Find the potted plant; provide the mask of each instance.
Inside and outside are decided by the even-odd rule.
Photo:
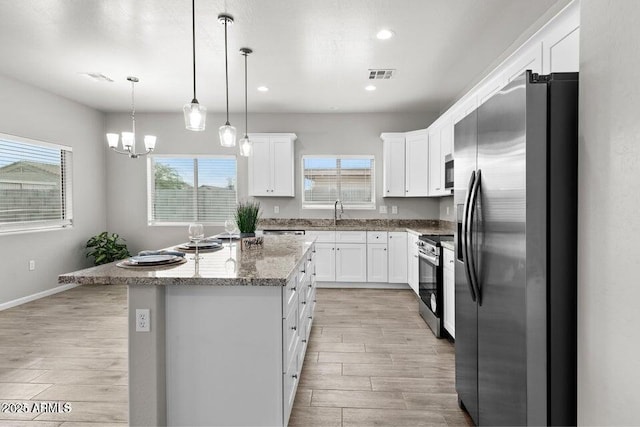
[[[235,214],[236,224],[240,232],[240,238],[251,237],[255,237],[255,232],[260,216],[260,203],[256,201],[239,202]]]
[[[105,231],[89,239],[86,244],[86,248],[92,249],[87,253],[86,257],[93,257],[95,266],[108,263],[115,261],[124,259],[131,256],[126,245],[117,233],[110,234]]]

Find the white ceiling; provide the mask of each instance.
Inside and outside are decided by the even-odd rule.
[[[224,28],[216,19],[223,10],[233,15],[236,21],[229,29],[230,105],[233,111],[243,111],[243,59],[238,50],[245,45],[255,50],[249,58],[249,110],[253,112],[328,112],[437,111],[450,102],[557,1],[552,0],[215,0],[196,0],[196,25],[198,100],[212,111],[224,111]],[[130,104],[130,87],[125,76],[134,75],[141,79],[136,88],[136,105],[138,111],[179,111],[192,97],[191,0],[0,0],[0,73],[61,95],[103,111],[127,111]],[[392,68],[398,71],[394,79],[374,82],[378,90],[366,92],[369,68]],[[114,79],[114,83],[96,82],[82,76],[81,72],[101,72]],[[397,35],[385,41],[376,40],[375,35],[380,28],[391,28]],[[271,91],[264,93],[255,91],[258,85],[267,85]]]

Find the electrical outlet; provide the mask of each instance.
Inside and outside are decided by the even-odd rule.
[[[150,309],[136,309],[136,332],[150,332]]]
[[[34,271],[36,268],[35,260],[30,260],[29,263],[29,271]]]
[[[387,214],[387,206],[385,205],[381,205],[379,208],[379,213],[382,214]]]
[[[274,213],[277,214],[280,212],[280,209],[278,205],[277,205],[275,206],[274,207]]]
[[[392,214],[398,214],[398,207],[396,206],[392,206]]]
[[[448,205],[446,208],[446,215],[448,216],[450,212],[450,208]]]

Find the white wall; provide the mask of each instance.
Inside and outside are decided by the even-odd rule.
[[[421,113],[403,114],[249,114],[249,129],[254,132],[295,132],[298,138],[295,143],[296,198],[260,198],[265,216],[286,218],[305,217],[332,218],[334,212],[327,210],[301,210],[300,168],[301,156],[307,154],[375,154],[377,205],[384,204],[398,206],[399,215],[381,215],[376,211],[346,211],[344,218],[439,218],[439,199],[384,199],[380,198],[382,185],[382,142],[379,136],[382,132],[404,131],[425,128],[433,121],[434,115]],[[146,206],[146,163],[144,159],[131,160],[123,156],[109,153],[107,157],[107,170],[108,228],[125,236],[134,250],[162,247],[184,240],[186,236],[186,227],[147,227]],[[158,136],[157,153],[168,154],[236,154],[238,150],[222,148],[218,143],[217,127],[225,121],[223,115],[208,115],[206,132],[198,133],[184,130],[182,114],[139,114],[136,123],[139,134],[149,133]],[[107,114],[107,131],[119,132],[130,126],[130,117],[126,114]],[[240,200],[247,197],[247,159],[238,158],[238,191]],[[242,116],[232,114],[231,121],[241,131],[244,122]],[[210,234],[221,231],[222,227],[208,227],[206,232]],[[277,216],[273,213],[273,205],[278,205],[281,211]]]
[[[104,124],[103,114],[69,100],[4,77],[0,76],[0,132],[69,146],[73,147],[73,209],[74,225],[72,229],[7,235],[0,235],[0,304],[57,287],[57,275],[89,266],[90,262],[85,257],[84,244],[88,238],[102,231],[106,227],[105,190],[105,150],[102,143]],[[28,260],[36,260],[36,271],[28,271]]]
[[[640,96],[637,83],[640,55],[638,44],[640,40],[640,2],[636,0],[581,0],[580,91],[579,228],[578,351],[578,421],[580,425],[637,425],[639,420],[640,395],[638,391],[640,380],[640,251],[638,244],[640,233]]]

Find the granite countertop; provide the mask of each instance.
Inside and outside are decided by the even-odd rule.
[[[441,243],[442,247],[443,247],[450,250],[455,251],[455,243],[452,241],[442,241]]]
[[[407,231],[418,235],[429,234],[453,234],[454,227],[454,223],[448,221],[436,220],[400,219],[341,219],[337,221],[337,225],[333,225],[333,219],[297,219],[275,218],[261,219],[258,228],[260,230],[271,230],[294,229],[313,231]]]
[[[147,268],[139,270],[121,268],[116,266],[116,262],[61,275],[57,278],[59,283],[96,284],[155,285],[205,285],[228,286],[242,285],[257,286],[285,286],[288,280],[292,277],[299,262],[309,249],[314,240],[304,236],[264,236],[264,245],[261,249],[240,250],[238,240],[230,244],[225,242],[223,249],[215,252],[200,252],[201,259],[196,263],[193,252],[185,255],[187,262],[173,267]]]

